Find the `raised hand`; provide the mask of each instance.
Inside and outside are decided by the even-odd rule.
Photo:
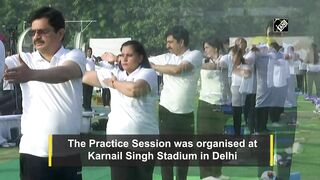
[[[34,71],[28,67],[26,63],[21,59],[20,54],[19,57],[20,66],[5,70],[4,77],[4,79],[9,81],[9,83],[24,83],[29,81],[32,80],[33,74]]]
[[[104,61],[108,61],[106,62],[112,63],[117,62],[118,58],[117,56],[109,52],[106,52],[102,54],[101,57],[101,59]]]

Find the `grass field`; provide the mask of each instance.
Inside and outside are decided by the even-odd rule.
[[[316,180],[320,179],[320,173],[319,169],[320,165],[320,114],[313,114],[314,105],[310,102],[304,100],[303,97],[299,97],[298,104],[298,122],[295,139],[302,145],[302,152],[293,155],[292,172],[300,172],[302,180]],[[19,169],[18,148],[0,148],[0,180],[14,180],[19,179]],[[259,179],[256,177],[257,171],[257,167],[223,167],[223,174],[231,177],[232,180],[248,180]],[[109,167],[83,167],[83,180],[106,180],[110,179],[110,171]],[[188,180],[194,180],[199,179],[199,172],[198,167],[190,167],[188,176]],[[154,179],[159,180],[161,179],[160,172],[160,168],[156,166],[154,173]]]

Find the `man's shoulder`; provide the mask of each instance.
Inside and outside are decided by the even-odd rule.
[[[176,56],[172,53],[162,53],[164,54],[160,54],[155,56],[150,56],[149,59],[158,58],[170,58]]]
[[[84,52],[79,49],[64,49],[65,53],[64,54],[68,55],[72,54],[73,55],[80,55],[84,57],[86,60]]]
[[[197,62],[197,64],[198,64],[202,63],[202,59],[203,59],[202,53],[198,50],[187,50],[183,55],[183,60],[191,62],[195,62],[193,63]]]
[[[202,54],[201,51],[200,51],[196,49],[192,50],[190,50],[186,52],[193,53],[197,53],[198,55],[198,53]]]
[[[198,50],[187,50],[184,54],[184,56],[191,56],[199,58],[201,57],[202,60],[202,53]]]
[[[63,58],[71,58],[73,60],[80,60],[86,62],[86,58],[84,52],[80,51],[82,50],[76,49],[64,49],[64,51],[62,57]]]

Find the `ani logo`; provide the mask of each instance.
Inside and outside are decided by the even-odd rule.
[[[273,31],[276,32],[288,32],[288,19],[279,18],[275,18],[273,21]]]

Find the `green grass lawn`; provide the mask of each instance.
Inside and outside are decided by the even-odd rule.
[[[311,103],[306,101],[301,97],[299,97],[298,104],[298,122],[295,139],[300,142],[303,148],[303,151],[293,155],[292,172],[300,172],[302,180],[315,180],[320,179],[320,173],[319,169],[320,165],[320,114],[313,114],[314,105]],[[19,169],[18,148],[0,148],[0,180],[14,180],[19,179]],[[248,180],[259,179],[256,177],[257,171],[257,167],[223,167],[223,174],[231,177],[232,180]],[[107,167],[83,167],[83,180],[106,180],[110,179],[110,169]],[[199,167],[190,167],[188,176],[188,180],[199,180]],[[160,171],[160,167],[155,167],[154,175],[154,179],[159,180],[161,179]],[[229,120],[228,124],[232,123]]]

